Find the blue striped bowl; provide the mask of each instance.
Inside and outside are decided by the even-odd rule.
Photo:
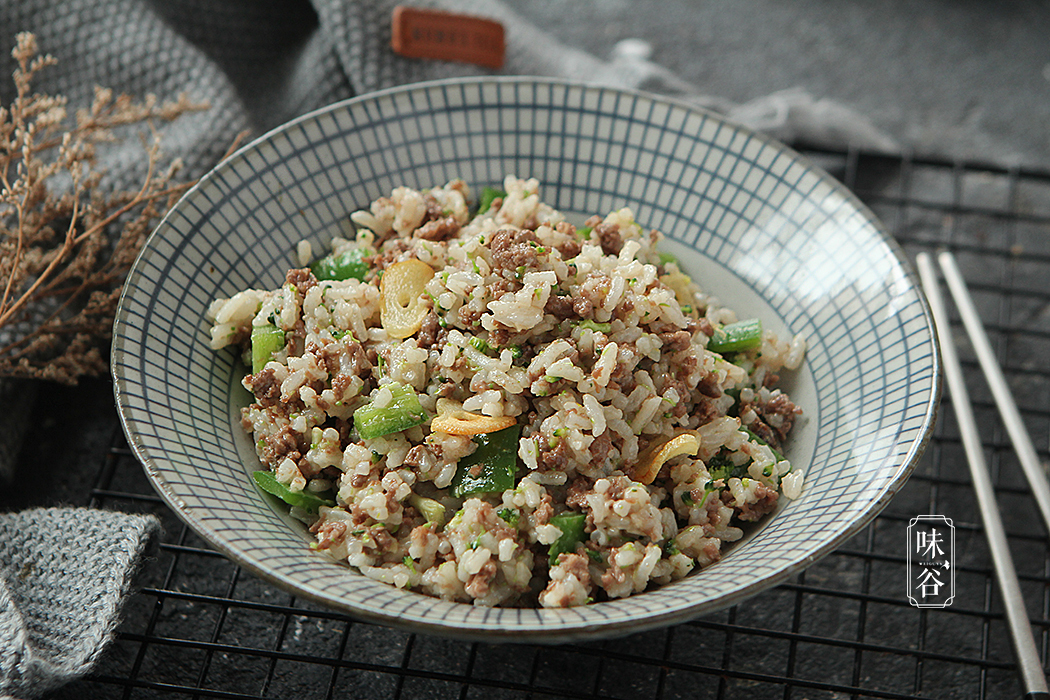
[[[795,574],[848,539],[876,515],[908,478],[930,435],[940,390],[939,360],[927,305],[899,249],[869,211],[844,187],[785,147],[698,109],[655,96],[558,81],[508,78],[455,80],[413,85],[356,98],[301,117],[247,145],[204,177],[159,224],[129,275],[115,326],[112,360],[116,399],[128,440],[160,495],[195,531],[236,563],[284,589],[366,620],[457,638],[555,642],[616,635],[674,623],[741,601]],[[204,312],[210,301],[248,287],[276,288],[294,263],[297,242],[307,238],[318,250],[345,227],[349,213],[401,184],[425,188],[459,176],[474,188],[499,183],[506,173],[538,178],[544,200],[572,216],[629,206],[643,225],[665,232],[668,246],[701,286],[744,315],[760,315],[770,328],[808,336],[808,359],[787,388],[805,413],[786,451],[794,464],[807,472],[804,496],[785,505],[714,565],[680,581],[625,599],[566,610],[490,609],[442,601],[380,584],[307,549],[308,533],[262,498],[247,474],[257,465],[250,440],[239,428],[239,407],[246,402],[235,355],[209,350]]]

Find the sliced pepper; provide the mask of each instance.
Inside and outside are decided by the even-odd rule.
[[[575,512],[565,512],[551,517],[549,523],[559,528],[563,534],[549,547],[549,563],[552,567],[557,564],[559,555],[563,553],[574,553],[578,544],[583,541],[587,514]]]
[[[514,487],[517,468],[517,454],[521,426],[516,424],[495,432],[475,435],[473,441],[479,445],[473,453],[460,459],[452,484],[453,494],[458,497],[463,497],[481,493],[501,492]]]
[[[370,267],[363,259],[369,254],[365,248],[349,248],[339,253],[332,253],[319,259],[310,265],[310,269],[318,280],[334,280],[339,281],[349,279],[363,280]]]
[[[706,348],[711,351],[722,354],[747,350],[760,346],[762,338],[762,327],[760,319],[755,318],[717,327]]]
[[[384,407],[377,407],[373,402],[360,407],[354,413],[354,424],[361,439],[370,439],[405,430],[423,424],[427,419],[427,415],[420,403],[417,395],[412,388],[398,384],[390,384],[388,387],[393,397],[390,403]]]
[[[273,354],[280,351],[285,345],[285,332],[273,324],[266,324],[261,326],[253,326],[251,334],[252,373],[259,373],[272,358]]]
[[[312,513],[317,511],[320,506],[334,506],[335,502],[310,493],[293,491],[278,481],[272,472],[259,470],[252,473],[253,480],[262,490],[279,498],[290,506],[298,507]]]

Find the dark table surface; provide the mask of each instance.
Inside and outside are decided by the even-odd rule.
[[[56,699],[173,697],[258,698],[400,697],[409,698],[688,698],[1010,698],[1021,691],[950,399],[945,398],[933,440],[912,478],[881,515],[852,540],[802,574],[736,607],[675,627],[621,639],[567,646],[507,646],[453,642],[374,626],[304,603],[242,571],[212,551],[162,504],[123,441],[108,380],[99,378],[73,388],[42,385],[15,483],[2,499],[5,510],[38,505],[83,505],[157,514],[165,525],[159,545],[146,562],[113,643],[90,676],[49,695]],[[568,41],[601,55],[621,38],[640,37],[653,44],[653,57],[715,95],[739,101],[797,85],[847,103],[910,147],[903,156],[800,149],[851,188],[875,211],[912,261],[917,251],[955,251],[1042,460],[1050,450],[1050,67],[1050,12],[1045,3],[910,3],[808,2],[785,5],[766,0],[731,3],[524,0],[519,10]],[[1050,646],[1050,542],[959,323],[954,326],[1013,554],[1045,667]],[[956,529],[957,597],[946,610],[917,610],[906,600],[906,529],[911,518],[930,513],[951,517]]]

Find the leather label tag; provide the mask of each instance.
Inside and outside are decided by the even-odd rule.
[[[398,6],[393,10],[391,46],[395,53],[412,58],[430,59],[465,62],[491,68],[499,68],[503,66],[506,50],[504,28],[500,22],[480,17],[435,10]]]

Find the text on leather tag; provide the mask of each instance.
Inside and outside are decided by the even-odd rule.
[[[503,26],[500,22],[480,17],[434,10],[397,6],[394,10],[392,18],[392,50],[405,57],[465,62],[492,68],[502,68],[505,55],[505,38]]]

